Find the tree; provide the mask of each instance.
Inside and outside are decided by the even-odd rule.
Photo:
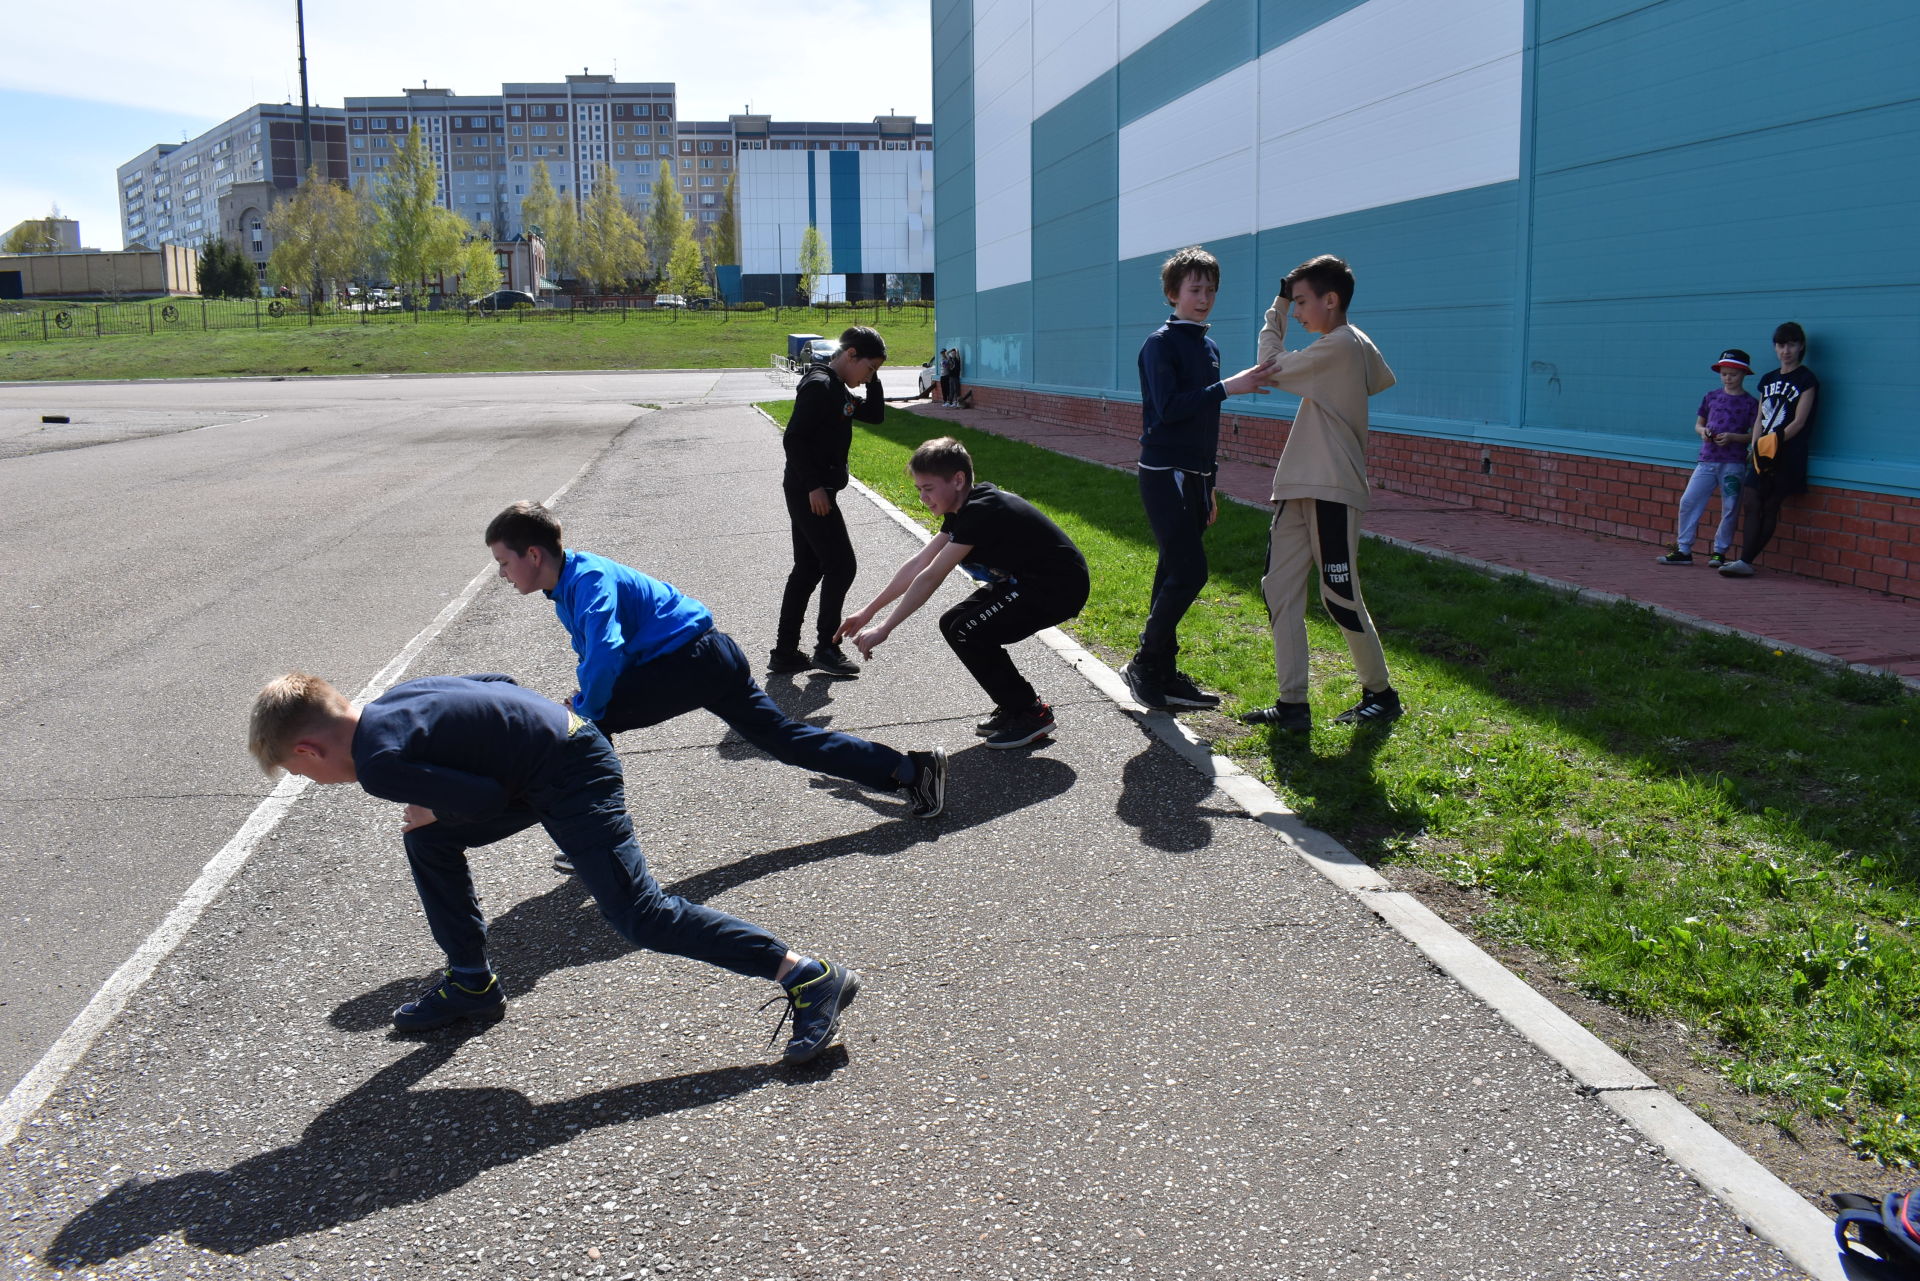
[[[602,163],[599,168],[581,225],[579,256],[580,274],[599,292],[609,292],[609,287],[621,284],[645,268],[645,254],[639,226],[623,205],[612,167]]]
[[[669,260],[667,275],[670,291],[689,297],[706,293],[702,256],[699,244],[692,235],[683,233]]]
[[[555,281],[574,275],[578,268],[581,240],[580,224],[570,194],[561,193],[549,231],[545,239],[549,274]]]
[[[502,279],[494,245],[490,238],[475,238],[462,247],[456,268],[458,276],[457,291],[464,300],[486,296],[501,288]]]
[[[258,297],[258,277],[253,264],[232,244],[220,237],[210,237],[203,245],[199,256],[198,277],[201,296],[208,298],[241,298]]]
[[[657,281],[670,276],[672,256],[681,239],[690,237],[681,197],[675,184],[671,161],[662,159],[652,191],[652,204],[647,214],[645,231],[646,249],[651,273]]]
[[[739,264],[740,258],[735,187],[737,174],[730,174],[722,195],[718,216],[707,239],[708,256],[715,265]]]
[[[373,212],[360,193],[326,179],[316,165],[293,197],[273,208],[266,221],[275,243],[267,265],[270,282],[304,290],[319,282],[324,294],[367,272],[370,265]]]
[[[45,218],[24,221],[10,232],[0,244],[0,253],[13,254],[53,253],[62,247],[55,223],[63,217],[55,203]]]
[[[544,238],[550,234],[559,203],[546,161],[540,160],[535,163],[528,190],[521,202],[521,230],[529,236],[538,235]]]
[[[816,226],[809,223],[802,234],[798,251],[797,267],[799,274],[799,290],[811,300],[817,278],[830,272],[830,261],[821,236]]]
[[[469,230],[464,219],[437,204],[439,174],[416,124],[396,152],[373,196],[377,212],[377,241],[386,259],[389,276],[405,297],[412,297],[426,278],[455,272]]]

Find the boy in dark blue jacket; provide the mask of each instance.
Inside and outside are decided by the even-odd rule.
[[[708,607],[664,582],[599,555],[563,548],[561,523],[541,504],[524,501],[505,509],[489,525],[484,536],[504,578],[523,594],[540,591],[550,598],[579,658],[572,709],[608,736],[661,723],[699,707],[712,712],[752,744],[783,762],[845,779],[879,791],[905,791],[913,817],[932,818],[943,810],[948,758],[943,747],[910,753],[791,719],[759,687],[738,644],[715,627]]]
[[[490,845],[540,822],[574,865],[612,928],[638,947],[700,960],[782,985],[794,1029],[783,1058],[799,1064],[825,1050],[861,985],[858,975],[832,962],[799,955],[761,927],[664,892],[648,871],[624,803],[623,774],[614,748],[590,721],[500,675],[425,678],[402,683],[358,710],[319,677],[293,673],[269,683],[254,702],[248,748],[268,774],[282,768],[322,784],[358,783],[369,794],[405,805],[401,827],[407,857],[433,937],[447,956],[448,968],[429,988],[394,1011],[395,1026],[422,1031],[462,1019],[491,1022],[503,1016],[506,1003],[485,955],[486,930],[466,856],[471,848]]]
[[[1190,247],[1174,253],[1163,265],[1160,278],[1173,315],[1145,340],[1138,356],[1143,422],[1138,476],[1142,501],[1158,550],[1148,614],[1137,652],[1121,673],[1134,697],[1145,707],[1218,707],[1219,698],[1203,691],[1177,667],[1177,625],[1205,585],[1209,573],[1203,539],[1218,513],[1215,474],[1221,402],[1229,395],[1268,393],[1262,383],[1272,369],[1262,364],[1222,381],[1218,348],[1205,332],[1220,282],[1218,261],[1205,249]]]

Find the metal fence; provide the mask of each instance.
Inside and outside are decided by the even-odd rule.
[[[689,313],[679,308],[655,308],[649,296],[560,296],[553,305],[495,311],[450,305],[407,308],[397,303],[307,304],[295,299],[158,299],[133,302],[80,302],[34,301],[0,303],[0,343],[253,329],[257,330],[345,325],[644,323],[673,324]],[[811,307],[745,308],[716,305],[705,311],[729,323],[738,316],[773,314],[823,329],[870,319],[897,325],[917,315],[922,326],[929,323],[933,309],[924,303],[873,300]]]

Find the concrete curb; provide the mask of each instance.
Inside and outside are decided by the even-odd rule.
[[[1846,1281],[1847,1273],[1835,1248],[1832,1221],[1738,1146],[1412,896],[1392,889],[1390,883],[1331,837],[1307,826],[1263,783],[1212,750],[1171,714],[1141,708],[1114,669],[1056,628],[1037,635],[1111,702],[1135,714],[1144,726],[1255,819],[1271,829],[1281,844],[1419,949],[1429,962],[1487,1005],[1526,1040],[1565,1069],[1582,1091],[1596,1096],[1815,1281]],[[923,543],[932,536],[901,509],[856,479],[849,485]],[[1504,567],[1487,567],[1504,574],[1533,577]]]

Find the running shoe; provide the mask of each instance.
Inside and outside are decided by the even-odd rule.
[[[1028,711],[1009,714],[999,729],[984,741],[987,748],[1001,750],[1023,747],[1045,737],[1057,727],[1050,705],[1040,702]]]
[[[811,666],[831,676],[844,677],[857,677],[861,670],[860,665],[854,661],[838,646],[822,642],[814,648],[811,658]]]
[[[783,984],[783,993],[769,1000],[766,1005],[785,1000],[787,1007],[769,1040],[772,1045],[790,1018],[792,1025],[792,1034],[782,1056],[786,1063],[799,1064],[812,1060],[827,1048],[837,1033],[845,1010],[852,1004],[860,989],[861,981],[857,973],[823,958],[801,968],[808,975],[789,986]]]
[[[1333,718],[1333,724],[1356,725],[1386,722],[1403,715],[1403,708],[1397,692],[1390,687],[1378,692],[1367,691],[1358,703]]]
[[[1256,709],[1242,714],[1239,718],[1242,722],[1251,725],[1268,725],[1281,732],[1306,732],[1312,729],[1311,709],[1306,702],[1277,702],[1273,705]]]
[[[430,1030],[461,1019],[484,1023],[498,1022],[505,1014],[505,1001],[496,975],[488,973],[485,984],[477,989],[464,986],[455,980],[451,969],[447,969],[420,995],[398,1007],[392,1016],[395,1027],[404,1031]]]
[[[915,751],[907,754],[915,766],[914,778],[904,786],[910,797],[909,813],[917,819],[931,819],[943,811],[948,769],[948,755],[944,748],[936,747],[928,751]]]
[[[1201,709],[1213,709],[1220,705],[1220,698],[1203,690],[1186,674],[1176,670],[1162,681],[1162,690],[1165,702],[1171,706]]]

